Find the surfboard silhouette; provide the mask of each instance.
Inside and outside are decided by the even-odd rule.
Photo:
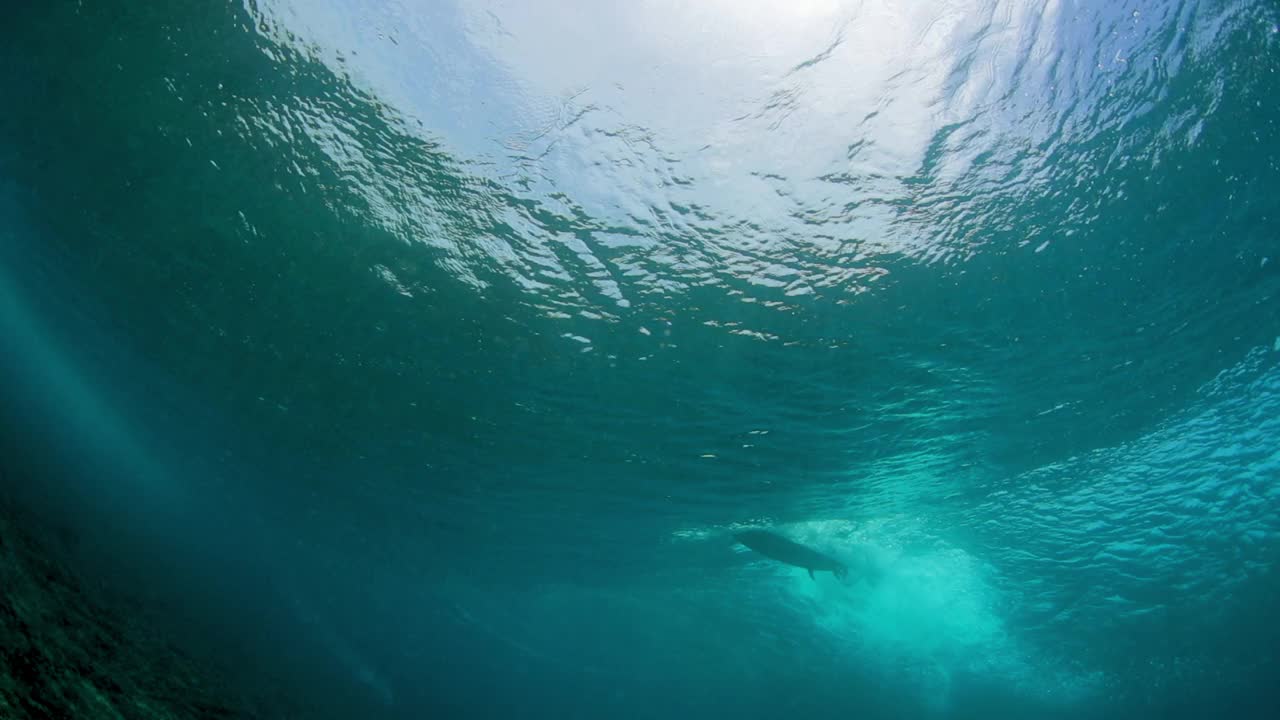
[[[737,532],[733,536],[739,543],[764,556],[782,563],[806,569],[810,577],[816,580],[814,575],[815,571],[830,571],[838,578],[844,579],[847,575],[847,567],[839,561],[825,554],[771,531],[759,529],[751,529]]]

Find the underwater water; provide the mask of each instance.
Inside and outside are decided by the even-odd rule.
[[[32,528],[56,528],[47,550],[89,589],[43,600],[74,628],[86,595],[136,617],[257,707],[264,717],[371,718],[479,717],[1266,718],[1280,715],[1280,575],[1280,12],[1272,2],[997,0],[648,3],[348,0],[102,2],[21,3],[9,11],[0,55],[0,490]],[[848,565],[846,578],[777,563],[733,541],[735,530],[767,526]],[[34,664],[5,652],[0,711],[22,712]],[[26,599],[54,576],[22,571]],[[74,642],[22,625],[30,643]]]

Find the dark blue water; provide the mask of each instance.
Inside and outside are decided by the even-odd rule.
[[[1276,716],[1280,533],[1280,14],[1270,2],[842,2],[650,4],[258,0],[239,3],[47,3],[12,11],[0,57],[0,397],[8,491],[42,516],[73,529],[82,573],[144,600],[174,638],[252,692],[300,697],[317,717],[835,717],[940,718]],[[850,564],[846,581],[770,562],[731,540],[744,525],[767,525]]]

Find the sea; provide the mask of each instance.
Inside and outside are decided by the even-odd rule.
[[[0,34],[0,494],[42,558],[63,568],[83,614],[56,600],[49,574],[25,574],[24,598],[47,592],[46,624],[20,626],[39,662],[0,644],[0,716],[99,718],[207,717],[403,720],[418,718],[1174,719],[1280,717],[1280,10],[1271,0],[538,0],[51,0],[9,4]],[[151,681],[50,630],[79,624],[141,625],[226,689],[223,710],[148,693]],[[780,563],[736,542],[746,528],[769,529],[847,565],[844,577]],[[46,696],[54,677],[150,699],[134,707]],[[89,654],[78,665],[47,649],[64,640]]]

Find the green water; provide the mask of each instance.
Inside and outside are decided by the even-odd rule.
[[[1280,32],[1268,3],[1018,3],[633,6],[562,2],[540,12],[481,1],[412,5],[326,3],[54,3],[15,10],[0,64],[0,259],[4,448],[18,502],[84,538],[72,554],[85,576],[144,598],[160,629],[248,693],[301,696],[341,717],[775,715],[969,717],[1268,715],[1276,643],[1267,612],[1277,552],[1277,344]],[[769,524],[860,569],[848,584],[765,562],[730,540],[742,524]]]

